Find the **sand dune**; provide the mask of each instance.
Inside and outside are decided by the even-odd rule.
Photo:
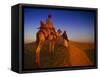
[[[83,50],[89,49],[91,49],[89,48],[94,49],[94,44],[92,43],[84,43],[80,42],[70,41],[70,45],[71,44]]]
[[[64,47],[62,43],[61,45],[62,42],[58,41],[60,42],[56,42],[58,43],[56,44],[54,54],[49,54],[48,50],[49,46],[48,42],[47,44],[46,44],[42,47],[40,55],[42,56],[40,56],[41,58],[41,68],[60,67],[64,67],[79,66],[86,66],[90,65],[89,66],[94,64],[93,62],[94,58],[94,54],[95,54],[93,47],[93,44],[85,43],[81,43],[77,42],[69,41],[69,47],[67,48]],[[33,43],[29,43],[24,45],[24,68],[27,69],[34,68],[32,69],[37,68],[39,67],[36,66],[35,59],[36,44],[34,41]],[[91,57],[92,55],[92,59]]]
[[[69,48],[70,60],[69,60],[72,66],[83,66],[92,65],[92,64],[88,57],[84,51],[84,50],[81,49],[77,47],[71,43],[69,43]],[[66,65],[68,65],[67,63]]]

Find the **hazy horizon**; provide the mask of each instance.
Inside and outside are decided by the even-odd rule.
[[[36,40],[36,32],[39,30],[37,29],[40,25],[40,22],[41,20],[46,21],[48,14],[51,14],[52,16],[52,21],[56,30],[60,28],[62,31],[66,30],[68,35],[68,38],[71,40],[79,42],[94,42],[94,26],[95,26],[94,24],[95,14],[94,12],[82,11],[78,11],[64,10],[60,10],[44,9],[28,8],[24,8],[24,43],[27,43],[32,42]]]

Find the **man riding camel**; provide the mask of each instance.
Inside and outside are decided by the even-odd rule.
[[[38,29],[42,30],[42,31],[46,36],[47,32],[49,36],[51,34],[55,34],[55,32],[56,32],[52,22],[51,20],[52,16],[49,14],[47,19],[46,22],[42,21],[40,21],[40,27]]]
[[[48,17],[46,21],[47,22],[41,21],[40,22],[40,27],[38,28],[39,30],[36,35],[36,41],[37,45],[36,52],[36,63],[39,67],[40,65],[40,51],[42,47],[47,40],[49,41],[49,50],[47,50],[51,53],[50,54],[54,52],[55,43],[57,39],[58,38],[59,38],[61,34],[61,30],[60,29],[56,30],[58,31],[56,32],[52,22],[51,19],[51,15],[48,15]]]
[[[55,30],[55,29],[51,20],[52,16],[50,15],[48,15],[48,19],[46,20],[46,24],[49,29],[51,30]]]

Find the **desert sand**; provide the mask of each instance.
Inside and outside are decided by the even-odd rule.
[[[84,50],[81,49],[77,47],[72,43],[69,42],[69,52],[70,58],[70,62],[72,66],[83,66],[92,65],[91,61],[89,59],[84,51]]]
[[[95,55],[94,49],[92,48],[94,48],[93,44],[87,43],[81,43],[77,42],[69,41],[69,46],[70,47],[66,48],[62,45],[59,43],[56,44],[54,53],[51,55],[50,55],[48,51],[48,46],[50,45],[46,44],[45,44],[41,50],[40,57],[41,55],[41,68],[45,68],[58,67],[64,67],[79,66],[88,66],[93,65],[94,53]],[[30,69],[38,68],[36,65],[35,60],[35,56],[36,44],[34,43],[27,43],[29,44],[25,44],[24,47],[24,68],[28,69],[32,68]]]

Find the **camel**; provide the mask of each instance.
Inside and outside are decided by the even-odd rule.
[[[68,45],[69,41],[66,31],[64,31],[62,35],[63,39],[63,43],[64,47],[68,48],[69,44]]]
[[[47,18],[46,22],[42,21],[40,21],[40,27],[38,28],[39,30],[36,35],[36,41],[37,45],[36,52],[36,63],[39,67],[40,65],[40,51],[44,44],[48,39],[49,43],[49,53],[51,54],[52,53],[53,54],[54,53],[54,49],[56,41],[61,37],[63,37],[63,42],[64,40],[63,44],[67,49],[68,47],[68,41],[69,41],[65,30],[64,33],[61,35],[62,32],[59,28],[56,32],[55,29],[51,20],[51,15],[48,15],[48,20]]]
[[[52,54],[53,53],[56,40],[61,36],[61,31],[59,28],[56,33],[55,28],[52,27],[54,26],[49,26],[50,24],[49,22],[49,25],[46,23],[42,21],[41,20],[40,25],[41,25],[38,32],[37,31],[36,38],[37,47],[36,50],[36,63],[39,67],[40,65],[40,51],[46,40],[47,42],[47,39],[50,43],[49,44],[49,52],[50,54],[52,50]]]

